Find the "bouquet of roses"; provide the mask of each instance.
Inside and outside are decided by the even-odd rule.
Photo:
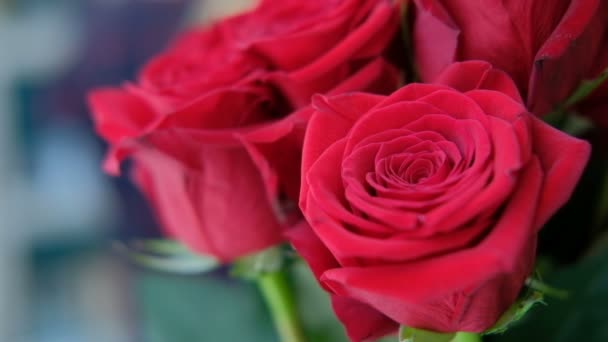
[[[89,100],[97,130],[110,146],[104,167],[110,174],[119,174],[123,160],[132,160],[132,177],[153,206],[168,236],[187,248],[196,271],[212,264],[228,264],[261,284],[284,342],[304,341],[282,272],[296,255],[304,259],[331,300],[333,309],[352,341],[372,341],[398,332],[398,341],[477,341],[482,335],[504,331],[546,293],[559,292],[540,281],[535,272],[539,231],[570,198],[591,156],[587,133],[608,123],[608,0],[562,0],[549,3],[540,0],[486,1],[438,0],[262,0],[253,10],[183,33],[170,47],[147,64],[135,82],[91,92]]]

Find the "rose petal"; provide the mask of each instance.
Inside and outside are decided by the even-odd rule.
[[[429,104],[414,102],[405,102],[392,105],[368,112],[357,121],[352,127],[348,134],[348,140],[344,155],[349,155],[355,146],[362,140],[369,136],[374,135],[388,129],[399,127],[403,127],[409,123],[425,115],[441,113],[439,109]]]
[[[608,27],[606,23],[608,19],[608,2],[596,0],[577,0],[568,2],[569,6],[555,29],[537,52],[534,61],[529,82],[528,105],[532,112],[538,115],[544,115],[550,112],[558,104],[566,99],[576,88],[583,79],[594,77],[598,73],[594,66],[600,64],[604,67],[608,65],[608,59],[601,57],[602,51],[607,51],[605,42],[608,38]]]
[[[354,342],[375,340],[391,333],[395,333],[399,327],[398,323],[392,320],[370,306],[357,301],[351,298],[336,295],[332,295],[331,298],[333,308],[337,316],[345,327],[348,337]]]
[[[322,242],[313,231],[308,223],[302,220],[300,223],[285,230],[284,234],[294,248],[306,261],[317,278],[319,278],[326,270],[338,267],[340,266],[329,250],[324,246]]]
[[[112,88],[102,88],[90,93],[88,97],[88,101],[96,127],[97,133],[107,140],[111,143],[117,143],[126,138],[135,137],[142,133],[148,125],[152,124],[159,117],[144,100],[124,90]]]
[[[532,124],[534,140],[534,150],[540,161],[546,176],[543,185],[543,189],[534,225],[535,229],[540,229],[546,222],[559,208],[565,204],[570,197],[590,157],[591,147],[588,142],[572,137],[533,117]]]
[[[452,87],[462,92],[466,92],[477,89],[495,90],[509,96],[519,103],[524,103],[516,85],[511,78],[507,74],[500,70],[493,68],[490,63],[483,61],[468,61],[464,62],[454,63],[449,66],[440,74],[435,82]]]
[[[531,229],[542,184],[542,171],[537,160],[532,160],[522,176],[522,182],[490,234],[475,247],[448,254],[443,256],[389,266],[365,267],[345,267],[326,271],[321,280],[338,295],[348,296],[374,307],[396,321],[407,326],[445,332],[462,331],[480,332],[491,326],[516,298],[525,278],[533,267],[534,259],[535,231]],[[488,291],[483,288],[483,284],[493,284],[500,287]]]
[[[435,80],[445,67],[454,62],[457,57],[456,53],[460,34],[460,30],[452,20],[438,1],[432,0],[415,0],[414,2],[417,8],[416,19],[414,22],[413,35],[413,49],[418,66],[418,70],[423,81],[430,82]]]
[[[201,170],[190,169],[174,159],[150,149],[141,149],[134,153],[139,176],[140,184],[155,206],[164,226],[170,233],[195,251],[200,253],[213,255],[224,261],[230,261],[238,257],[277,243],[281,241],[281,228],[276,221],[274,212],[269,203],[263,185],[255,168],[245,151],[204,148],[200,153],[205,162],[205,168]],[[227,177],[236,172],[239,176]]]

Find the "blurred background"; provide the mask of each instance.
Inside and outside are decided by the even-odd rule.
[[[86,92],[96,86],[115,85],[134,78],[145,61],[162,49],[175,34],[189,25],[205,22],[251,5],[254,0],[0,0],[0,342],[122,342],[277,341],[268,314],[253,285],[231,280],[223,269],[203,276],[179,276],[155,272],[134,266],[112,247],[114,242],[159,235],[157,225],[146,203],[126,177],[112,178],[103,174],[100,167],[106,146],[95,135],[85,104]],[[589,168],[574,199],[541,233],[540,261],[552,284],[570,289],[571,293],[567,300],[548,299],[550,309],[538,309],[511,333],[487,339],[495,341],[608,341],[605,306],[608,302],[608,254],[590,259],[584,252],[599,235],[590,230],[594,207],[587,204],[590,198],[596,198],[606,165],[605,158],[595,159]],[[331,313],[326,295],[321,292],[304,265],[298,264],[291,277],[298,294],[298,304],[311,341],[346,341],[342,330]],[[601,229],[603,240],[608,241],[606,229]],[[608,208],[608,198],[599,204]]]

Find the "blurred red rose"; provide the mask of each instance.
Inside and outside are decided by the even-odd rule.
[[[435,79],[443,69],[453,62],[473,59],[489,61],[494,67],[504,70],[513,78],[532,112],[538,115],[547,114],[568,97],[584,79],[594,78],[608,66],[608,0],[559,0],[550,2],[539,0],[516,0],[510,1],[488,0],[467,1],[453,0],[415,0],[417,10],[414,28],[414,44],[418,67],[423,81],[429,82]],[[586,111],[608,111],[608,84],[594,94],[594,107],[586,107]]]
[[[589,144],[558,131],[528,113],[512,80],[486,62],[470,61],[451,65],[438,77],[436,84],[409,84],[389,96],[355,93],[329,97],[316,96],[312,102],[316,110],[309,123],[304,143],[300,206],[310,225],[288,230],[289,238],[298,251],[308,262],[324,288],[332,294],[334,309],[353,341],[375,338],[394,330],[398,323],[406,326],[444,332],[466,331],[481,332],[492,326],[503,312],[514,302],[534,264],[537,233],[550,216],[568,200],[589,157]]]
[[[251,11],[184,34],[166,51],[152,60],[143,70],[136,83],[93,91],[89,100],[97,130],[112,146],[105,165],[108,172],[119,173],[121,159],[131,157],[134,161],[134,172],[137,183],[150,199],[167,231],[196,251],[213,255],[223,260],[230,260],[282,241],[281,230],[299,216],[296,206],[288,203],[298,200],[301,147],[308,111],[304,109],[313,93],[334,93],[355,90],[389,93],[397,87],[397,71],[381,57],[398,29],[398,11],[390,0],[307,1],[283,0],[267,0]]]

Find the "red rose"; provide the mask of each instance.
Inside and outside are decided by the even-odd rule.
[[[423,80],[430,83],[446,66],[453,62],[473,59],[489,61],[494,67],[504,70],[513,78],[532,112],[538,115],[547,114],[558,104],[565,100],[584,79],[595,77],[608,66],[608,2],[603,0],[559,0],[548,3],[542,0],[519,0],[507,1],[416,0],[416,18],[414,26],[414,46],[419,70]],[[607,86],[595,94],[603,94],[601,104],[604,110],[608,109]]]
[[[159,55],[144,68],[136,84],[98,90],[91,94],[90,103],[98,132],[111,144],[111,151],[106,162],[106,170],[117,174],[122,158],[131,157],[134,161],[134,173],[137,182],[151,201],[168,232],[198,252],[211,254],[223,260],[229,260],[280,242],[283,227],[289,225],[299,215],[295,206],[289,206],[289,200],[298,200],[301,146],[308,111],[304,109],[313,93],[335,93],[358,90],[387,93],[397,88],[397,71],[381,57],[398,29],[398,10],[389,0],[312,1],[266,0],[252,11],[221,21],[207,28],[197,29],[182,35],[171,48]]]
[[[332,294],[334,309],[354,341],[378,337],[395,329],[397,324],[443,332],[467,331],[480,332],[490,327],[515,300],[534,263],[537,232],[552,214],[567,201],[591,153],[588,143],[569,136],[549,126],[527,112],[511,79],[485,62],[472,61],[453,64],[432,84],[409,84],[389,96],[355,93],[325,98],[320,95],[312,101],[316,109],[309,124],[304,143],[300,206],[311,227],[293,228],[288,234],[293,245],[308,262],[324,288]]]

